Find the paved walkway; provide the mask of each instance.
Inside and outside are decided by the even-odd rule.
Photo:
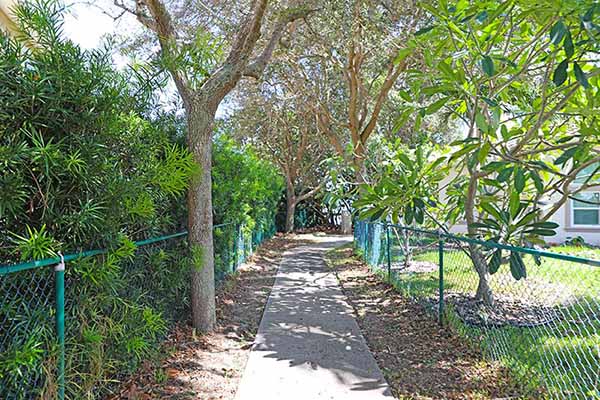
[[[258,334],[237,393],[237,400],[319,400],[326,399],[353,400],[390,399],[392,393],[367,346],[335,275],[328,270],[323,259],[323,252],[349,242],[352,238],[340,236],[322,236],[304,235],[300,238],[313,240],[312,244],[302,245],[285,253],[259,328]]]

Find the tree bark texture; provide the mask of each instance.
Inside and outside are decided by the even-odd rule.
[[[193,152],[194,159],[201,169],[198,175],[192,180],[188,193],[188,238],[193,254],[202,254],[201,259],[196,259],[191,272],[191,292],[192,322],[194,327],[203,332],[211,331],[214,327],[216,322],[215,303],[213,233],[211,164],[212,160],[212,135],[213,123],[216,109],[212,109],[204,102],[200,101],[195,103],[187,115],[188,131],[187,140],[189,148]]]

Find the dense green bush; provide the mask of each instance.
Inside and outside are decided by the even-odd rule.
[[[18,13],[23,32],[19,41],[0,35],[0,232],[0,264],[43,258],[90,248],[111,248],[107,256],[82,259],[67,265],[67,395],[71,398],[99,397],[106,393],[112,381],[136,369],[141,360],[155,355],[169,323],[181,316],[186,307],[188,275],[183,242],[136,251],[131,241],[184,229],[185,220],[185,192],[188,181],[196,168],[189,153],[180,145],[183,135],[175,118],[156,110],[151,89],[140,74],[114,71],[109,51],[86,52],[61,37],[60,8],[41,4],[21,8]],[[0,397],[32,398],[36,392],[54,392],[55,374],[52,280],[50,268],[18,273],[0,277],[0,289],[5,300],[0,311]]]
[[[240,146],[222,129],[215,139],[213,154],[213,194],[214,224],[230,224],[214,230],[215,256],[215,270],[217,278],[231,271],[235,256],[240,257],[254,244],[263,240],[256,235],[272,235],[275,230],[274,224],[278,201],[281,197],[284,186],[283,180],[273,165],[258,156],[250,146]]]
[[[61,35],[61,9],[53,2],[38,2],[18,9],[22,35],[16,40],[0,34],[0,254],[0,265],[96,248],[110,248],[108,255],[85,258],[68,263],[66,273],[67,398],[100,398],[111,392],[117,382],[138,368],[142,360],[158,356],[160,342],[174,321],[188,318],[189,264],[185,241],[176,240],[136,250],[133,241],[186,229],[185,190],[197,168],[183,143],[185,124],[177,116],[163,112],[154,100],[155,85],[141,70],[115,71],[109,50],[83,51]],[[4,298],[0,312],[0,398],[29,398],[56,391],[56,369],[52,270],[48,267],[0,276],[0,291]],[[232,223],[215,230],[215,242],[217,278],[231,270],[234,249],[241,251],[240,240],[249,247],[252,233],[272,230],[273,214],[283,186],[275,168],[255,155],[251,148],[237,145],[224,133],[217,137],[214,153],[215,224]]]

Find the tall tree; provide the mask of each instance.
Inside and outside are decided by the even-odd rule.
[[[213,125],[217,109],[227,94],[231,92],[243,77],[259,78],[270,60],[279,42],[293,22],[306,16],[310,11],[306,4],[296,7],[281,5],[267,17],[269,2],[265,0],[249,1],[247,13],[242,12],[225,31],[232,32],[231,44],[226,56],[206,68],[202,61],[203,53],[208,45],[217,41],[220,45],[225,41],[212,38],[216,26],[204,22],[219,20],[218,13],[211,11],[203,2],[191,7],[186,1],[181,7],[186,10],[205,10],[207,15],[198,15],[181,19],[187,25],[179,26],[164,2],[160,0],[138,0],[129,3],[115,0],[115,5],[136,16],[139,22],[152,32],[159,44],[162,64],[170,73],[183,104],[187,120],[187,144],[202,172],[193,181],[188,194],[188,237],[195,263],[191,276],[191,287],[192,323],[195,328],[202,331],[211,331],[216,321],[215,310],[213,242],[212,228],[213,222],[211,188],[211,156]],[[265,25],[269,25],[269,33],[264,38],[261,31]]]
[[[293,232],[295,211],[298,204],[316,195],[325,183],[326,171],[322,170],[321,163],[328,153],[328,149],[321,135],[317,133],[316,121],[304,92],[293,77],[280,73],[270,75],[271,87],[247,93],[243,101],[245,106],[238,119],[241,127],[239,131],[250,137],[259,150],[279,166],[286,182],[286,232]]]
[[[351,1],[332,2],[324,13],[328,23],[333,20],[336,29],[316,30],[310,33],[318,38],[313,41],[318,44],[310,57],[314,61],[303,64],[307,81],[314,82],[316,100],[314,106],[320,129],[329,139],[339,155],[353,167],[357,185],[369,181],[366,162],[368,141],[377,130],[382,111],[403,72],[407,71],[413,60],[413,43],[410,39],[420,22],[418,9],[412,1],[383,1],[355,0]],[[341,105],[336,99],[342,91],[344,100]],[[351,144],[351,152],[347,151],[346,143]]]

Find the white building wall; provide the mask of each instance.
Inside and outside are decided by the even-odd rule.
[[[547,242],[553,244],[558,244],[563,243],[568,240],[579,236],[583,238],[586,243],[598,246],[600,246],[600,228],[575,228],[569,227],[569,219],[566,212],[570,212],[569,206],[564,205],[554,214],[551,220],[559,224],[559,227],[556,229],[557,235],[545,238]]]

